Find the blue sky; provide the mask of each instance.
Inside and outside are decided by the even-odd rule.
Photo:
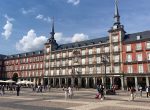
[[[4,54],[8,55],[13,54],[29,51],[37,50],[43,48],[43,44],[48,39],[51,28],[51,19],[54,15],[55,20],[55,24],[56,40],[60,43],[66,43],[81,40],[91,39],[99,37],[103,37],[108,35],[108,31],[113,24],[114,6],[114,0],[27,0],[1,0],[0,3],[0,54]],[[150,5],[150,0],[119,0],[119,10],[121,18],[121,22],[124,26],[127,33],[132,33],[141,31],[150,30],[150,8],[149,3]]]

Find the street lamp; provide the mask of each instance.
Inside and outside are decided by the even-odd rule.
[[[107,64],[109,61],[109,57],[105,55],[104,54],[101,58],[101,60],[103,63],[105,67],[105,78],[104,83],[105,95],[106,93],[107,86],[106,77],[107,79],[106,72],[106,68]]]

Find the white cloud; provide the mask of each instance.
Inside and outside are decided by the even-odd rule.
[[[44,17],[44,16],[40,14],[36,16],[36,19],[43,19]]]
[[[77,42],[81,41],[88,40],[88,35],[86,35],[82,33],[78,33],[74,34],[72,38],[72,42]]]
[[[21,10],[22,14],[26,15],[25,14],[33,13],[35,10],[34,8],[26,10],[23,8]]]
[[[63,33],[56,33],[55,36],[55,38],[58,43],[62,43],[63,41],[63,45],[65,43],[73,42],[77,42],[81,41],[88,40],[88,35],[86,35],[82,33],[77,33],[75,34],[71,37],[64,37]]]
[[[4,16],[7,20],[8,21],[14,21],[14,18],[8,17],[8,15],[6,13]]]
[[[32,29],[28,31],[27,35],[23,36],[21,40],[18,40],[20,41],[16,43],[16,48],[18,51],[25,52],[32,51],[36,50],[41,49],[44,47],[44,43],[46,43],[47,39],[45,36],[39,36],[38,38],[34,30]]]
[[[49,17],[45,17],[44,15],[40,14],[38,14],[35,18],[39,20],[41,20],[45,21],[49,23],[51,22],[51,18]]]
[[[14,21],[14,18],[8,17],[8,15],[6,13],[4,16],[7,20],[6,19],[6,24],[3,26],[4,32],[1,33],[1,35],[5,37],[6,40],[9,38],[12,33],[13,25],[11,22],[12,21]]]
[[[66,2],[71,3],[74,5],[78,5],[80,2],[80,0],[69,0]]]

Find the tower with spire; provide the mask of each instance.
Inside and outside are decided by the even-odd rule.
[[[123,44],[122,42],[124,38],[125,34],[124,27],[122,24],[121,26],[120,17],[118,5],[118,0],[115,0],[115,8],[114,17],[114,21],[113,25],[109,31],[108,30],[109,34],[110,50],[110,59],[111,73],[114,73],[114,70],[117,68],[119,68],[119,73],[122,73],[123,71],[123,64],[121,63],[122,61],[122,48],[121,48]],[[120,63],[116,63],[114,62],[116,57],[118,58]]]
[[[55,50],[56,49],[58,45],[56,41],[54,35],[55,37],[55,31],[54,26],[55,28],[54,23],[54,17],[52,20],[52,26],[50,34],[50,37],[45,44],[46,45],[50,45],[51,49],[51,50]]]

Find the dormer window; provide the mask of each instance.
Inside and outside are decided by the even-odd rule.
[[[141,36],[139,35],[135,37],[138,39],[136,40],[140,40],[141,38]]]

